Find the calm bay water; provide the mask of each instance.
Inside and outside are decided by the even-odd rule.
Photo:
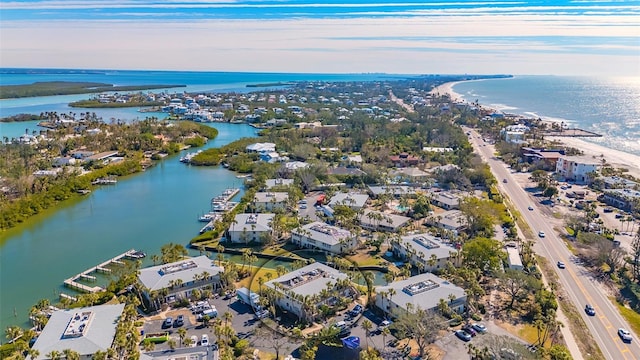
[[[133,248],[145,251],[149,255],[158,254],[161,246],[170,242],[185,244],[195,235],[203,224],[196,221],[198,215],[208,210],[210,199],[229,187],[242,187],[242,182],[234,173],[222,168],[191,167],[179,162],[179,155],[166,159],[145,172],[120,180],[115,186],[104,186],[94,191],[82,200],[33,219],[24,225],[2,234],[0,254],[0,329],[12,324],[26,324],[28,309],[41,298],[57,299],[56,294],[60,292],[72,294],[71,290],[62,287],[63,280],[112,257]],[[255,129],[246,125],[214,124],[219,131],[219,137],[208,143],[205,147],[218,147],[242,137],[255,136]],[[14,308],[18,316],[14,318]]]

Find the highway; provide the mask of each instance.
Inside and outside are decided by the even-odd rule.
[[[553,265],[559,277],[561,287],[581,314],[587,326],[604,355],[605,359],[618,360],[640,359],[640,339],[632,332],[633,339],[631,343],[624,343],[617,334],[618,328],[622,327],[628,330],[633,331],[615,307],[590,276],[587,270],[572,261],[574,257],[561,239],[555,232],[552,226],[538,210],[534,202],[526,192],[518,184],[505,164],[494,157],[494,147],[485,143],[475,130],[463,127],[464,132],[470,132],[470,141],[474,148],[489,165],[501,188],[509,198],[536,235],[537,241],[536,251]],[[584,310],[586,304],[591,304],[596,310],[595,316],[588,316]],[[560,269],[556,265],[559,260],[566,264],[566,269]],[[539,231],[543,231],[546,236],[542,238],[537,236]],[[533,211],[528,210],[529,205],[534,207]],[[586,358],[590,357],[586,354],[582,354]],[[502,179],[508,180],[505,184]]]

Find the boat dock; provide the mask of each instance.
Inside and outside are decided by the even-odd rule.
[[[99,178],[93,181],[92,184],[95,185],[113,185],[117,183],[117,179],[116,179],[112,177],[109,177],[105,178]]]
[[[104,291],[104,288],[99,286],[88,286],[77,281],[80,279],[92,281],[97,281],[95,276],[89,275],[92,273],[111,273],[111,269],[107,268],[107,266],[112,264],[123,265],[122,259],[138,259],[144,256],[142,252],[132,249],[128,251],[84,271],[74,276],[64,280],[64,285],[72,289],[83,292],[92,293]],[[62,296],[66,294],[61,294],[60,297],[67,297],[71,300],[72,296]]]
[[[240,188],[228,188],[221,194],[211,199],[211,208],[210,212],[199,217],[198,220],[202,222],[208,222],[205,226],[201,228],[199,233],[201,234],[214,229],[214,226],[216,222],[222,219],[223,214],[234,209],[239,203],[229,201],[240,192]]]
[[[224,190],[222,194],[217,196],[212,199],[212,203],[216,201],[222,202],[226,202],[231,200],[234,197],[240,192],[240,188],[229,188],[225,190]]]

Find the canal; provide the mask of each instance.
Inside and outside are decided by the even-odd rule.
[[[197,235],[202,223],[197,222],[197,216],[208,210],[210,199],[230,187],[242,187],[242,180],[236,178],[236,174],[221,167],[192,167],[179,162],[181,154],[165,159],[146,171],[118,181],[116,185],[100,187],[81,200],[66,203],[57,208],[32,218],[26,223],[0,235],[0,263],[2,267],[0,274],[0,329],[10,325],[27,326],[28,309],[40,299],[47,298],[57,303],[60,292],[74,294],[71,290],[63,287],[62,282],[67,278],[132,248],[144,251],[148,254],[145,265],[151,265],[150,255],[159,253],[162,245],[172,242],[186,245],[191,238]],[[218,147],[243,137],[256,136],[255,129],[246,125],[216,123],[211,125],[219,130],[219,136],[204,147]],[[234,200],[243,196],[241,191]]]

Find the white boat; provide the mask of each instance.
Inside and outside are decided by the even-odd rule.
[[[180,158],[180,162],[186,163],[190,163],[191,159],[198,154],[199,154],[203,151],[201,150],[199,150],[193,153],[189,153],[184,156]]]
[[[217,218],[217,214],[213,213],[206,213],[197,218],[199,222],[209,222]]]

